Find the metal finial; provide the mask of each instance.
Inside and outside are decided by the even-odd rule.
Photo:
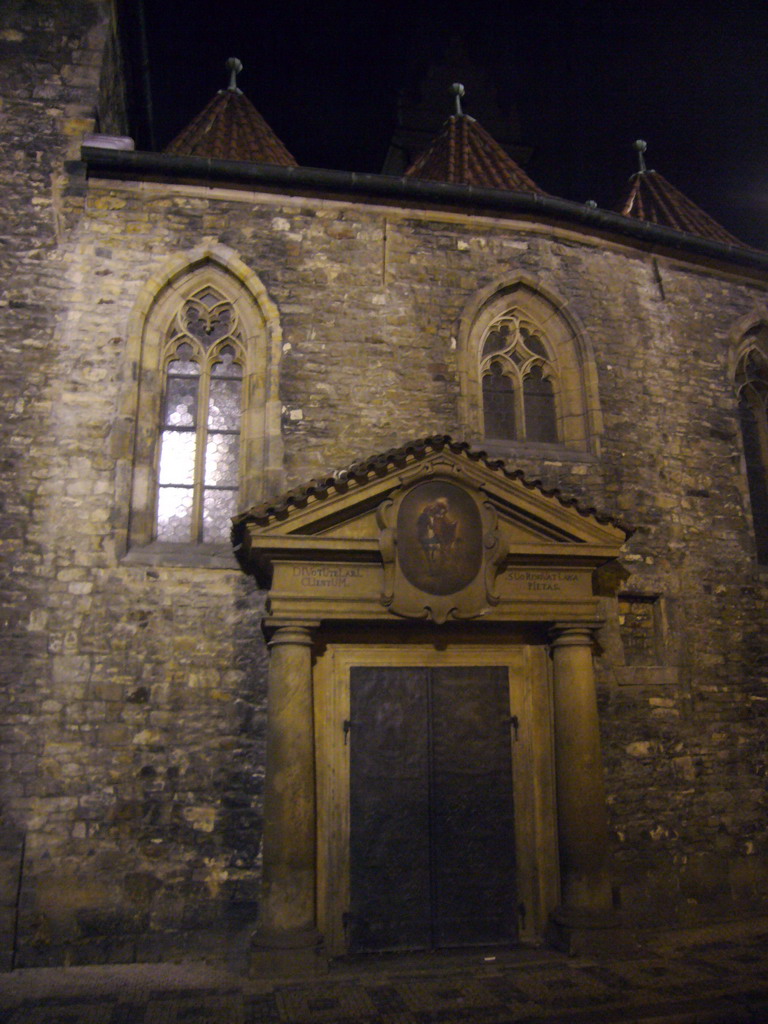
[[[639,139],[634,142],[633,147],[638,153],[639,163],[639,173],[645,173],[647,169],[644,157],[644,154],[647,148],[647,142],[641,139]]]
[[[462,83],[453,83],[450,88],[450,92],[454,95],[455,99],[456,116],[463,116],[463,113],[461,105],[461,99],[465,94],[465,89]]]
[[[234,57],[230,57],[226,62],[226,67],[230,74],[228,90],[236,92],[240,92],[237,86],[236,79],[237,74],[243,70],[243,66],[240,60]]]

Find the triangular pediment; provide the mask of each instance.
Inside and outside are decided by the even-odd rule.
[[[499,460],[493,460],[463,443],[443,437],[419,441],[354,464],[348,468],[289,492],[277,501],[255,507],[236,518],[233,536],[246,561],[250,561],[249,552],[286,547],[296,551],[302,546],[363,552],[378,548],[381,525],[379,510],[389,499],[420,480],[444,478],[476,493],[496,511],[499,529],[509,551],[531,551],[555,547],[606,552],[606,557],[615,557],[628,532],[617,523],[529,480],[518,471],[511,471]]]

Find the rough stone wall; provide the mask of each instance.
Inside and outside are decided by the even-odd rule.
[[[77,154],[82,133],[93,128],[105,19],[100,5],[90,0],[75,0],[65,5],[33,0],[9,0],[4,5],[0,41],[0,307],[3,370],[0,376],[0,552],[3,567],[0,591],[3,636],[2,673],[12,707],[11,717],[4,713],[0,760],[0,773],[6,778],[18,772],[24,776],[33,760],[32,741],[33,680],[46,674],[47,640],[39,630],[46,587],[39,546],[30,538],[30,522],[40,498],[39,485],[46,472],[49,376],[55,355],[53,326],[61,314],[62,267],[57,246],[62,183],[66,159]],[[11,966],[20,866],[24,854],[24,816],[2,801],[0,813],[0,967]]]
[[[631,920],[672,920],[754,909],[768,893],[765,776],[766,650],[763,632],[768,592],[755,567],[738,426],[726,355],[733,326],[765,302],[766,287],[574,236],[499,220],[158,185],[87,182],[72,158],[80,132],[92,129],[99,87],[99,58],[110,27],[99,6],[76,0],[68,5],[16,4],[12,29],[4,30],[0,201],[4,203],[3,276],[2,474],[5,638],[0,660],[8,697],[3,719],[0,944],[9,965],[235,954],[243,949],[256,912],[265,703],[265,650],[260,630],[263,595],[235,568],[205,569],[188,553],[173,566],[121,550],[130,490],[121,417],[135,385],[128,332],[131,312],[146,283],[169,259],[207,242],[227,246],[258,274],[278,308],[283,331],[282,380],[286,487],[415,437],[444,432],[459,435],[458,317],[479,290],[503,276],[523,272],[559,296],[583,326],[596,355],[604,431],[601,456],[514,455],[513,462],[533,477],[635,525],[617,589],[607,587],[598,676],[618,900]],[[110,124],[120,124],[118,93],[107,93]]]
[[[23,962],[54,962],[62,956],[128,958],[191,950],[200,927],[241,940],[255,910],[264,718],[264,651],[258,632],[258,594],[238,573],[120,564],[110,528],[125,517],[126,481],[119,479],[109,434],[132,381],[127,366],[127,320],[144,282],[172,256],[213,240],[232,248],[261,278],[280,312],[285,343],[281,369],[287,486],[413,437],[440,432],[459,433],[456,322],[475,292],[502,275],[522,270],[562,297],[584,326],[596,351],[605,431],[600,459],[515,458],[529,473],[635,525],[620,591],[652,599],[643,616],[626,616],[632,601],[607,597],[600,693],[619,900],[632,919],[679,918],[750,904],[765,892],[764,689],[754,677],[759,601],[727,350],[731,328],[754,307],[760,288],[621,251],[498,222],[411,214],[316,201],[257,200],[190,189],[93,183],[70,197],[65,240],[67,317],[58,330],[56,370],[48,393],[52,442],[40,491],[47,501],[33,531],[48,573],[45,611],[34,611],[49,656],[28,689],[38,751],[16,801],[29,833],[20,946]],[[68,902],[55,895],[66,872]]]
[[[50,667],[30,700],[31,770],[15,803],[28,831],[19,928],[18,964],[150,960],[185,955],[237,957],[255,918],[255,882],[258,870],[260,822],[254,803],[261,789],[264,762],[265,654],[258,626],[260,602],[245,578],[235,572],[92,567],[83,551],[57,556],[48,600]]]

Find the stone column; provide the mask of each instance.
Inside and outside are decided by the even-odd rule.
[[[552,918],[560,930],[560,943],[575,952],[586,948],[583,943],[574,944],[575,929],[602,927],[614,923],[611,918],[611,889],[608,871],[607,818],[592,652],[592,629],[588,626],[565,623],[556,625],[552,633],[552,651],[554,666],[554,720],[558,829],[561,878],[561,905]]]
[[[266,969],[302,969],[302,953],[314,955],[320,942],[316,928],[315,769],[311,649],[312,645],[311,624],[289,623],[278,627],[269,643],[268,710],[263,842],[262,892],[259,916],[254,942],[256,952],[272,952],[272,956],[259,959]]]

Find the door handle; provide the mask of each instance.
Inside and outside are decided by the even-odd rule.
[[[519,721],[518,716],[514,715],[510,715],[506,720],[506,724],[510,725],[514,732],[514,740],[517,741],[518,739]]]

